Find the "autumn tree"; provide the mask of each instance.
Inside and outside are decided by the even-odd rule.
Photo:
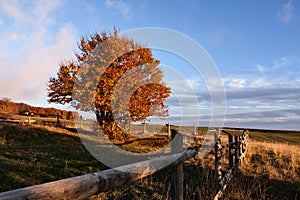
[[[142,46],[127,38],[119,36],[119,32],[115,29],[113,33],[102,32],[101,34],[96,33],[88,37],[83,37],[78,45],[80,53],[76,54],[76,60],[66,61],[59,66],[57,77],[53,77],[49,79],[48,90],[48,101],[62,104],[69,103],[77,109],[84,111],[91,111],[95,112],[99,124],[104,133],[109,139],[127,140],[129,136],[120,125],[143,120],[150,116],[155,116],[164,117],[168,115],[168,109],[163,101],[169,97],[171,89],[162,82],[163,72],[158,66],[160,62],[154,58],[150,49]]]
[[[5,97],[1,99],[0,100],[0,112],[11,113],[15,114],[18,113],[18,108],[14,102],[12,101],[11,100],[11,99]]]

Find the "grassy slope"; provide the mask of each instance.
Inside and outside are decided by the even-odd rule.
[[[72,132],[60,129],[5,124],[1,123],[0,126],[0,150],[0,191],[4,191],[27,186],[51,181],[101,170],[107,168],[92,157],[83,146],[77,135]]]
[[[277,130],[267,130],[253,129],[249,129],[250,135],[249,134],[250,139],[257,141],[273,143],[280,143],[296,145],[300,145],[300,131]],[[243,130],[244,129],[238,129],[226,128],[224,129],[230,132],[230,133],[237,134],[241,134]]]
[[[300,199],[300,145],[295,145],[300,143],[300,132],[292,131],[278,131],[256,130],[250,130],[250,140],[246,158],[235,177],[226,190],[224,196],[225,200],[238,199]],[[213,155],[208,155],[205,159],[199,160],[192,159],[184,164],[184,199],[213,199],[215,191],[214,178],[214,160]],[[166,169],[157,174],[140,180],[114,191],[109,192],[98,195],[95,199],[169,199],[169,197],[171,169]],[[233,129],[226,129],[231,133],[240,135],[243,130]],[[227,162],[226,157],[222,157],[224,174],[227,170],[225,164]],[[199,128],[198,131],[201,134],[205,134],[205,128]]]
[[[82,144],[76,133],[62,129],[14,125],[0,124],[0,191],[4,191],[50,181],[102,170],[106,167],[91,157]],[[294,144],[299,144],[300,140],[300,136],[299,132],[285,132],[275,131],[271,132],[255,130],[251,130],[250,133],[251,140],[246,159],[238,173],[238,178],[235,178],[226,191],[224,199],[296,199],[300,197],[300,146]],[[168,198],[170,186],[169,182],[171,169],[165,169],[155,175],[143,179],[127,185],[119,189],[98,195],[93,199],[164,199]],[[185,179],[184,199],[213,199],[214,185],[213,181],[214,173],[213,166],[214,162],[213,158],[210,154],[208,157],[202,160],[191,160],[184,165]],[[146,141],[140,141],[125,145],[124,148],[136,148],[140,143],[145,145],[141,148],[145,150]],[[234,130],[228,130],[233,133],[240,134],[242,131]],[[204,127],[197,131],[204,133]],[[165,142],[165,138],[157,141],[160,142]],[[272,141],[272,143],[266,143],[262,141]],[[153,139],[148,141],[152,143]]]

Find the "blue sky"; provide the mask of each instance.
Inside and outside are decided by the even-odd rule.
[[[300,27],[300,2],[288,0],[244,1],[152,1],[141,0],[137,1],[108,0],[104,1],[87,1],[66,0],[36,1],[0,0],[0,97],[9,97],[16,101],[22,101],[34,105],[70,109],[69,106],[48,105],[46,101],[46,86],[48,78],[56,74],[59,62],[72,57],[81,36],[105,29],[110,30],[115,26],[119,27],[122,32],[132,28],[151,27],[159,27],[172,29],[185,34],[197,41],[207,51],[219,70],[226,90],[227,102],[225,126],[284,129],[300,129]],[[177,69],[183,73],[188,83],[196,92],[199,103],[199,111],[204,124],[208,122],[210,118],[209,112],[210,98],[203,80],[193,74],[191,68],[181,60],[157,51],[156,55],[164,65],[176,65]],[[169,102],[170,110],[175,109],[176,105],[172,99]],[[178,117],[174,111],[169,119],[175,122]],[[186,122],[194,123],[195,117],[191,114]]]

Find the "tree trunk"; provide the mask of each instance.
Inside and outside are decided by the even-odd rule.
[[[130,135],[129,135],[122,130],[118,125],[114,119],[113,116],[112,112],[96,111],[96,114],[97,120],[104,134],[108,139],[112,140],[116,140],[122,142],[128,140],[130,137]]]

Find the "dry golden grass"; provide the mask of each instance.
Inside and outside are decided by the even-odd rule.
[[[0,128],[0,191],[4,191],[64,178],[106,169],[100,162],[96,160],[87,152],[78,136],[81,135],[93,141],[96,136],[86,132],[78,133],[74,130],[40,126],[3,125]],[[224,199],[300,199],[300,146],[296,145],[300,140],[300,134],[294,133],[278,132],[274,133],[273,142],[264,142],[273,136],[273,132],[256,131],[251,137],[245,159],[236,175],[225,192]],[[169,197],[170,187],[170,178],[172,169],[168,168],[156,174],[126,185],[116,190],[107,192],[94,197],[92,199],[165,199]],[[214,157],[210,154],[203,160],[191,159],[184,164],[184,199],[212,199],[215,193],[214,170]],[[159,147],[170,140],[159,134],[155,140],[140,140],[121,145],[125,149],[147,152]],[[197,130],[201,132],[197,138],[201,144],[205,134],[205,130]],[[222,159],[223,171],[226,172],[226,153]],[[234,134],[239,134],[243,131],[234,130]],[[226,143],[226,137],[222,137],[222,142]],[[187,134],[192,130],[186,129]],[[253,140],[258,138],[260,141]],[[285,143],[287,140],[290,144]]]
[[[236,176],[230,184],[224,195],[224,199],[295,199],[299,199],[300,195],[300,146],[288,144],[261,142],[250,140],[248,146],[244,162],[242,163]]]
[[[241,199],[249,200],[250,199],[299,199],[300,195],[300,146],[287,144],[260,142],[250,140],[248,144],[248,148],[244,162],[241,165],[234,178],[225,192],[223,198],[224,200]],[[213,199],[216,190],[214,180],[214,157],[210,153],[205,159],[199,160],[191,159],[184,163],[184,199]],[[93,199],[103,200],[108,199],[122,199],[126,198],[135,199],[165,199],[169,198],[170,186],[170,179],[171,169],[166,169],[161,172],[149,177],[142,179],[116,190],[105,193],[95,197]],[[227,170],[226,154],[223,155],[222,162],[224,174]],[[226,137],[224,137],[223,142],[226,142]]]
[[[272,143],[264,142],[250,141],[248,147],[246,161],[242,166],[242,171],[246,174],[259,175],[263,175],[268,176],[269,179],[273,180],[277,180],[293,182],[300,182],[300,146],[280,143]]]

